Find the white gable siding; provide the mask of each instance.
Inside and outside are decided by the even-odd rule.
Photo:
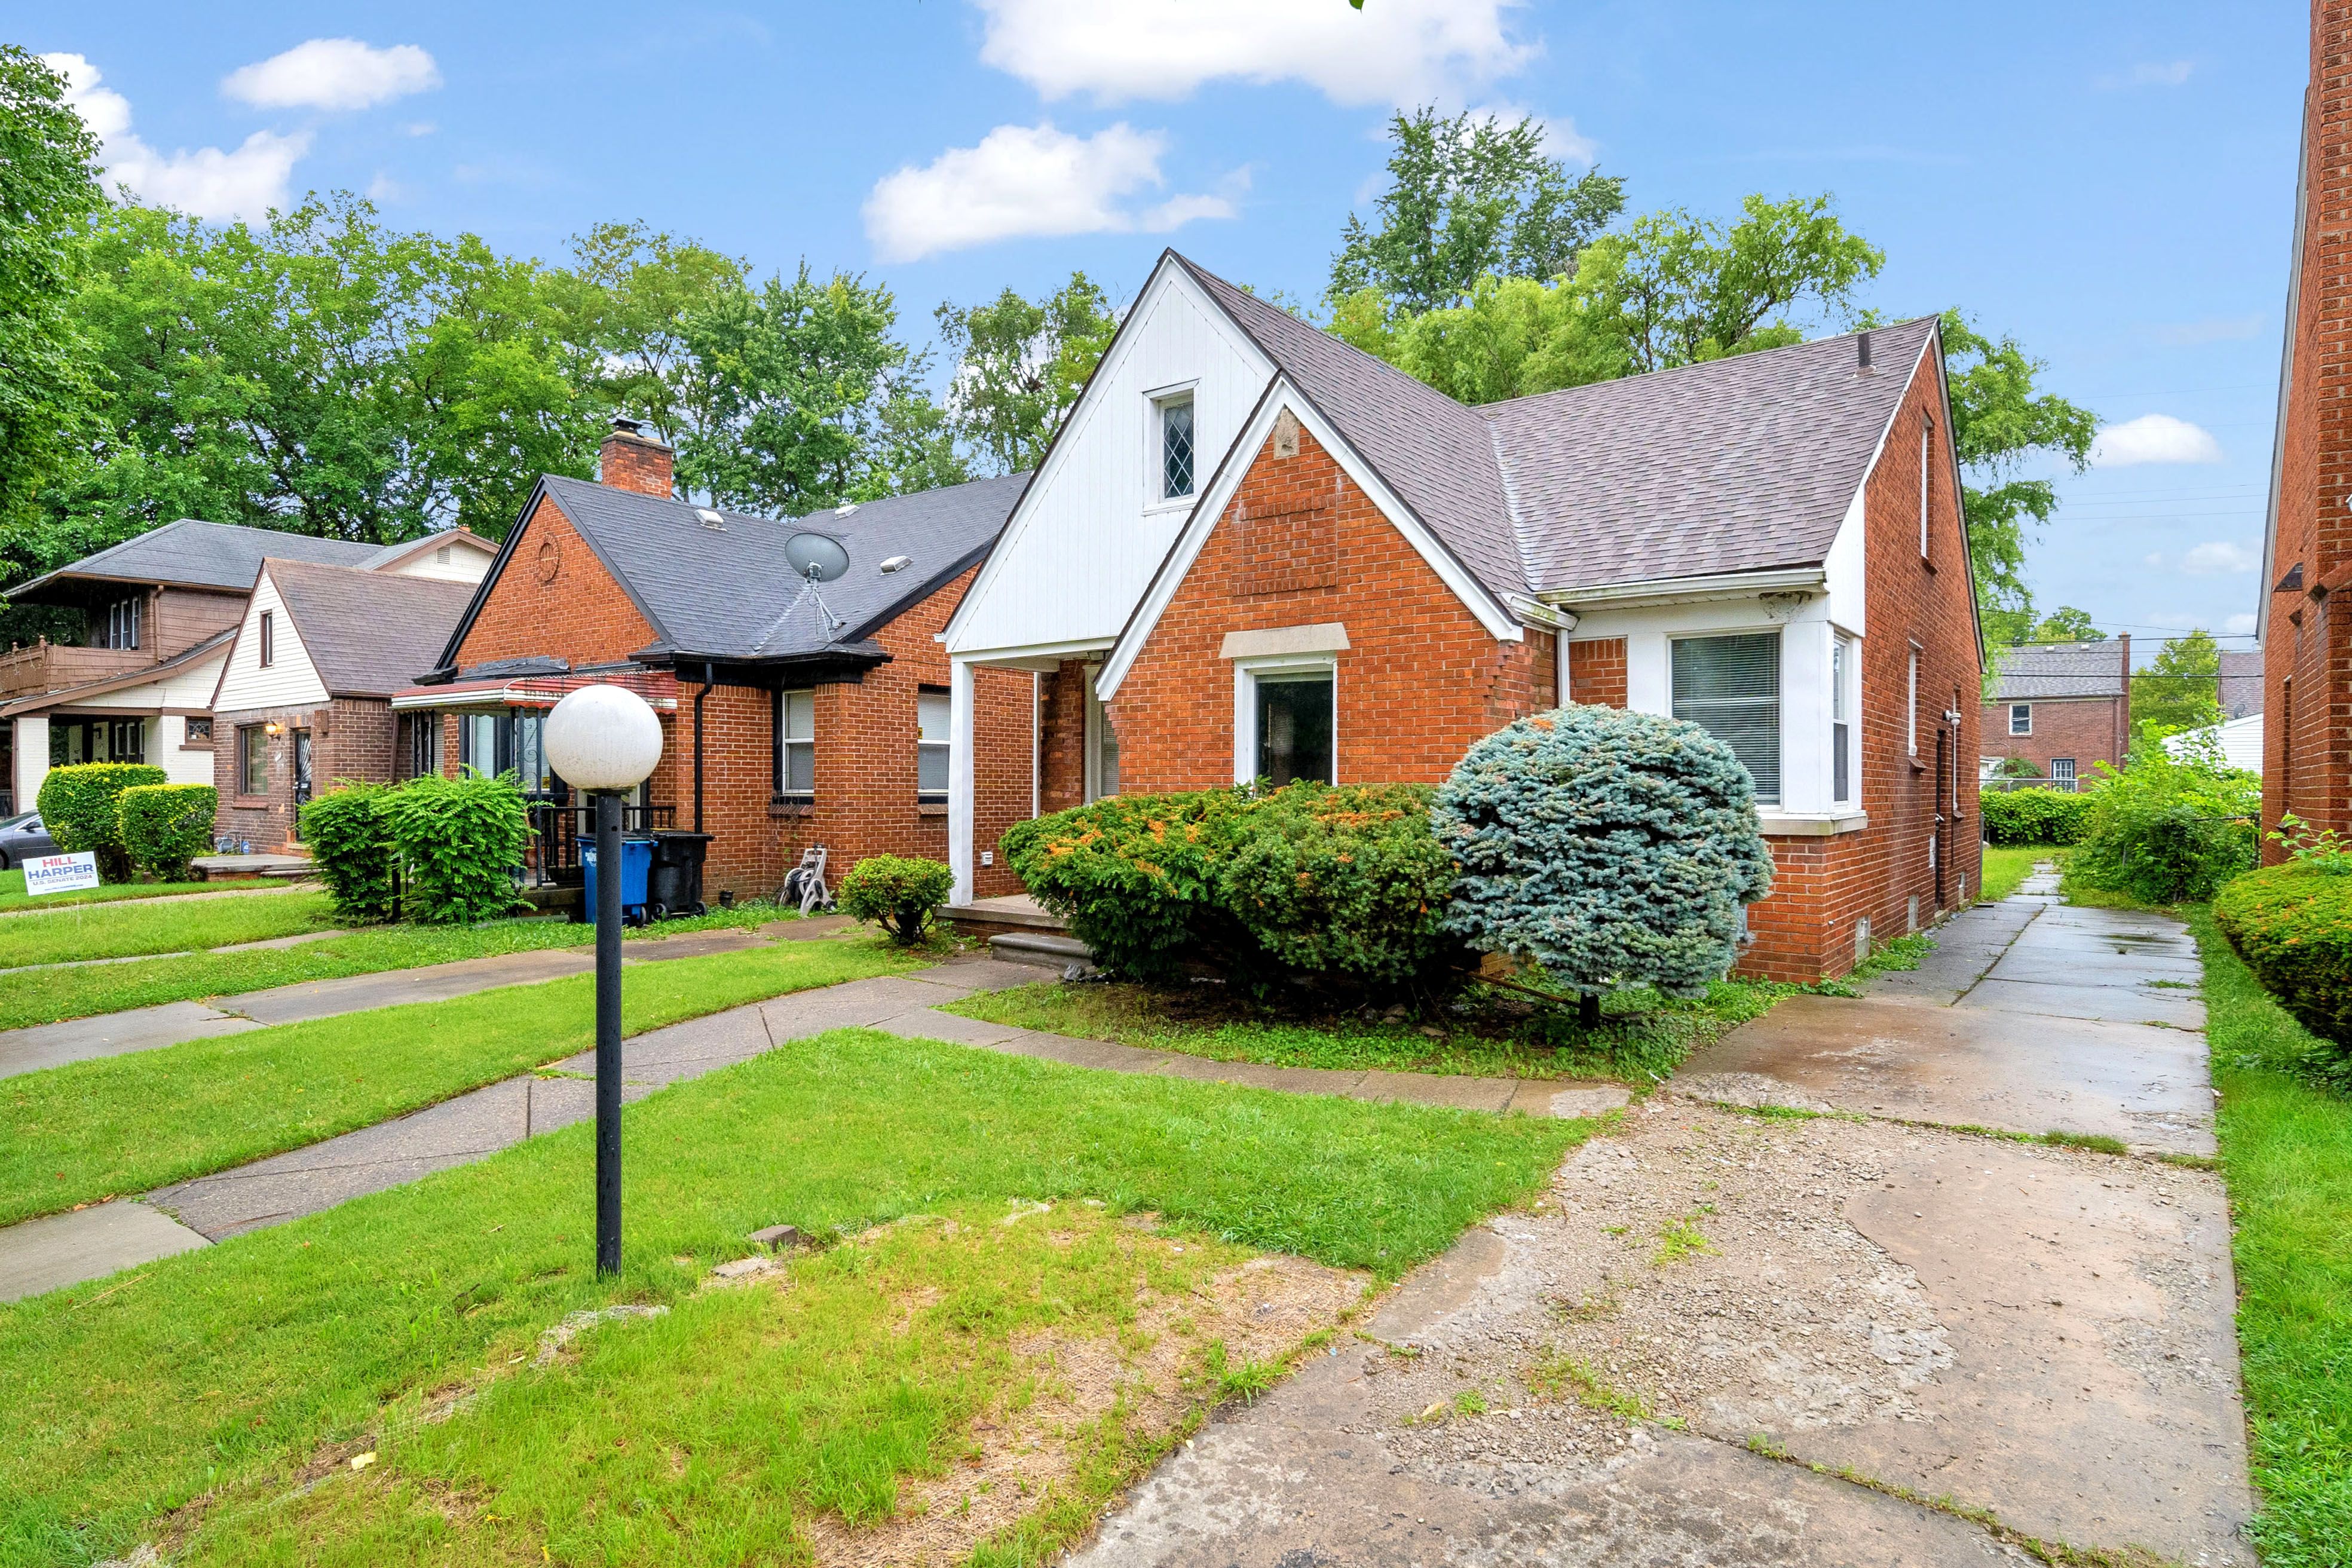
[[[313,706],[330,700],[270,576],[265,568],[250,599],[214,706],[218,712],[235,712],[279,707]],[[273,662],[268,668],[260,666],[260,616],[274,612]]]
[[[478,584],[485,578],[496,552],[490,548],[460,541],[456,541],[420,551],[388,568],[392,575]],[[436,558],[445,549],[449,554],[446,563]]]
[[[1194,394],[1198,487],[1202,489],[1274,373],[1272,365],[1175,265],[1164,263],[1019,507],[1008,531],[953,619],[947,638],[951,654],[1115,639],[1184,522],[1191,506],[1160,503],[1152,393],[1191,384]]]

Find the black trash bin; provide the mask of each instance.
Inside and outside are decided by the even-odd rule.
[[[711,834],[659,829],[653,834],[654,847],[648,885],[648,912],[653,920],[706,914],[702,890],[703,870]]]

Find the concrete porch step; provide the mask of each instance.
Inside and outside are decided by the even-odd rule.
[[[1066,972],[1074,966],[1087,973],[1094,969],[1092,951],[1074,938],[1040,931],[1012,931],[992,935],[989,940],[992,956],[999,960]]]
[[[965,937],[989,937],[1000,933],[1031,932],[1065,933],[1067,928],[1063,921],[1024,893],[975,900],[966,903],[948,905],[941,913]]]

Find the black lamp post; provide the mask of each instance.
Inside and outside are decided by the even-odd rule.
[[[555,774],[588,794],[593,804],[595,832],[596,1113],[596,1266],[599,1276],[617,1276],[621,1266],[621,1121],[622,1101],[621,931],[624,904],[621,798],[651,773],[663,751],[659,721],[641,697],[619,686],[599,685],[578,689],[562,698],[546,721],[542,742]]]

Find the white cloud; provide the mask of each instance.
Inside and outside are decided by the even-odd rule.
[[[2132,86],[2181,86],[2189,80],[2192,68],[2188,59],[2169,62],[2142,62],[2132,67],[2125,79]]]
[[[2182,570],[2192,574],[2239,574],[2254,571],[2260,564],[2259,553],[2243,545],[2227,542],[2209,542],[2193,546],[2182,556]]]
[[[352,38],[310,39],[268,59],[238,68],[222,80],[222,90],[231,98],[259,109],[362,110],[442,85],[434,58],[414,44],[377,48]]]
[[[2241,613],[2229,616],[2223,623],[2223,631],[2229,635],[2242,636],[2252,634],[2257,628],[2257,616],[2251,613]]]
[[[1474,107],[1468,111],[1474,119],[1493,118],[1510,127],[1533,121],[1542,131],[1544,151],[1550,156],[1591,167],[1598,161],[1599,144],[1580,132],[1570,117],[1545,116],[1515,105],[1496,104]],[[1379,134],[1385,141],[1385,127]]]
[[[1121,121],[1087,138],[1060,132],[1049,122],[1032,127],[1000,125],[972,148],[950,148],[925,166],[906,165],[878,181],[863,209],[867,235],[882,261],[902,261],[1014,237],[1109,232],[1165,232],[1199,219],[1237,216],[1234,197],[1248,184],[1246,169],[1227,177],[1225,194],[1183,194],[1139,211],[1127,199],[1165,184],[1160,164],[1168,142],[1164,132],[1138,132]]]
[[[125,185],[143,200],[211,220],[262,221],[272,207],[287,207],[292,166],[309,151],[310,134],[256,132],[232,152],[210,147],[163,153],[147,145],[132,130],[131,108],[123,95],[100,86],[101,74],[84,56],[60,53],[40,57],[68,81],[67,98],[101,144],[101,159],[109,184]]]
[[[1377,0],[1359,11],[1336,0],[1163,0],[1149,5],[1104,4],[1102,0],[974,0],[985,16],[981,60],[1028,83],[1050,100],[1083,92],[1104,103],[1132,100],[1179,100],[1210,81],[1303,82],[1342,104],[1410,105],[1428,101],[1461,101],[1478,87],[1522,69],[1539,49],[1513,37],[1505,20],[1524,0]]]
[[[2102,429],[2095,441],[2091,459],[2094,466],[2116,467],[2150,464],[2218,463],[2223,460],[2221,449],[2212,436],[2198,426],[2169,416],[2151,414]]]

